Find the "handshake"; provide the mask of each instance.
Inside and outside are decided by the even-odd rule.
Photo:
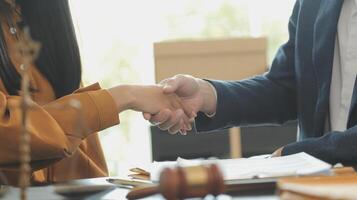
[[[169,133],[174,134],[179,132],[184,135],[192,129],[191,123],[200,111],[209,114],[215,114],[217,98],[216,92],[213,86],[207,81],[187,75],[177,75],[162,81],[159,85],[147,86],[127,86],[123,85],[112,88],[108,90],[116,101],[119,112],[129,109],[142,112],[145,119],[150,121],[153,125],[157,126],[162,130],[168,130]]]

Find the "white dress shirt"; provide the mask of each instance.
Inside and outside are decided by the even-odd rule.
[[[331,85],[330,90],[330,127],[332,131],[345,131],[347,127],[348,117],[350,109],[353,89],[357,73],[357,0],[344,0],[338,24],[335,46]]]

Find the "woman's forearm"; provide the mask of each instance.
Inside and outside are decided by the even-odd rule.
[[[108,89],[108,93],[109,92],[113,98],[117,108],[118,113],[127,110],[133,110],[141,112],[146,112],[151,114],[155,114],[164,109],[168,109],[173,110],[182,109],[188,117],[192,113],[192,109],[184,104],[180,98],[175,94],[164,94],[162,86],[156,85],[120,85],[115,87]]]
[[[120,85],[111,88],[107,90],[111,95],[112,96],[117,107],[117,109],[118,113],[132,108],[134,103],[135,96],[133,94],[133,87],[135,86],[129,85]]]

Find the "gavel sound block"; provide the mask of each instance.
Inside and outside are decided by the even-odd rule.
[[[214,165],[185,167],[186,168],[178,167],[173,169],[171,168],[167,168],[163,170],[160,176],[160,180],[158,185],[147,187],[143,187],[135,188],[127,194],[127,198],[131,200],[146,197],[155,194],[159,193],[163,195],[167,200],[174,200],[187,198],[200,197],[204,197],[209,194],[216,196],[225,192],[225,188],[222,174],[216,165],[212,164]]]

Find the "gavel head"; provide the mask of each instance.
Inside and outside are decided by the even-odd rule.
[[[180,167],[174,169],[170,168],[167,168],[163,170],[160,176],[160,180],[159,189],[160,193],[168,200],[174,200],[186,198],[197,197],[204,197],[209,194],[215,195],[216,196],[224,192],[224,183],[222,174],[217,166],[218,165],[212,165],[204,166]]]

